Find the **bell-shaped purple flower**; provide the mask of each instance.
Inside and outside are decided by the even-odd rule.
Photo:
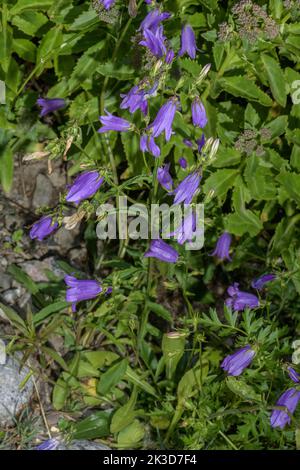
[[[102,288],[98,281],[92,280],[79,280],[72,276],[67,275],[64,279],[66,284],[69,288],[66,292],[66,301],[72,303],[72,310],[76,312],[76,303],[81,301],[86,300],[92,299],[96,297],[102,292]]]
[[[162,57],[166,54],[165,37],[163,34],[163,30],[162,26],[159,26],[153,33],[153,31],[149,29],[145,29],[143,33],[144,37],[144,38],[139,44],[144,46],[148,48],[153,55],[158,58]]]
[[[181,35],[181,48],[178,54],[180,56],[185,55],[183,54],[187,53],[191,59],[195,59],[196,55],[197,48],[196,44],[195,35],[193,30],[191,26],[187,24],[183,27]]]
[[[171,14],[167,12],[162,12],[158,9],[152,9],[146,16],[142,22],[140,26],[139,31],[150,30],[153,32],[155,32],[159,26],[161,22],[167,19],[171,16]]]
[[[49,216],[44,216],[32,226],[32,227],[29,234],[31,239],[36,239],[36,238],[40,241],[41,241],[53,232],[58,228],[58,224],[57,222],[53,222],[52,218]]]
[[[197,96],[193,101],[192,104],[191,108],[192,112],[192,118],[193,124],[195,127],[199,127],[202,129],[205,127],[208,121],[206,114],[205,108],[203,104]]]
[[[252,346],[248,345],[238,350],[234,353],[232,355],[228,355],[222,362],[221,367],[225,371],[232,376],[239,376],[243,372],[245,368],[249,366],[253,359],[256,353],[251,347]]]
[[[261,290],[265,285],[266,284],[276,279],[276,275],[272,274],[265,274],[252,281],[251,285],[254,289]]]
[[[167,52],[165,59],[165,61],[169,66],[172,63],[175,57],[175,53],[174,52],[172,49],[169,49]]]
[[[181,157],[178,161],[179,164],[181,168],[186,169],[187,167],[187,160],[183,157]]]
[[[200,171],[196,171],[191,173],[179,183],[178,187],[174,191],[175,196],[174,200],[174,204],[179,204],[183,202],[186,204],[190,204],[194,196],[194,195],[198,188],[201,180],[201,176],[199,172]]]
[[[175,238],[180,245],[184,244],[187,241],[192,241],[193,238],[196,234],[196,229],[197,223],[196,214],[193,210],[189,210],[188,214],[184,217],[184,219],[176,229],[170,235],[175,237]]]
[[[231,256],[230,258],[229,251],[232,237],[231,236],[228,232],[224,232],[219,238],[216,245],[215,249],[211,255],[211,256],[215,256],[221,260],[222,261],[226,259],[230,261],[231,261]]]
[[[153,136],[158,137],[161,133],[165,132],[166,141],[170,140],[172,132],[172,126],[176,111],[177,107],[177,98],[171,98],[162,106],[158,112],[156,117],[153,122],[150,126],[153,130]]]
[[[52,98],[54,99],[46,98],[38,98],[37,103],[42,109],[41,110],[40,116],[42,117],[59,109],[65,107],[66,103],[64,99],[58,98]]]
[[[300,383],[300,376],[296,371],[294,368],[290,367],[288,367],[287,370],[288,370],[288,374],[291,380],[296,383]]]
[[[106,111],[107,115],[108,116],[101,116],[99,117],[100,121],[103,125],[98,131],[100,133],[104,133],[110,131],[116,131],[125,132],[129,130],[131,126],[130,122],[122,118],[115,116],[110,113]]]
[[[45,441],[36,447],[35,450],[42,451],[49,451],[56,450],[59,444],[59,440],[55,439],[52,438]]]
[[[148,111],[148,102],[146,97],[145,96],[145,91],[141,90],[140,90],[138,86],[134,86],[127,94],[120,94],[123,99],[120,105],[121,110],[122,109],[129,109],[130,113],[133,113],[140,108],[144,115],[146,115]]]
[[[71,186],[66,196],[66,201],[70,202],[74,202],[75,204],[79,204],[83,200],[87,199],[95,194],[103,182],[104,178],[100,176],[97,171],[89,171],[81,174],[76,178],[74,182]]]
[[[198,147],[198,151],[200,154],[205,143],[205,137],[204,132],[199,140],[198,138],[196,141]]]
[[[143,134],[140,139],[140,150],[143,152],[148,152],[152,154],[156,158],[160,156],[160,149],[158,145],[156,143],[154,139],[153,135],[148,136],[147,134]]]
[[[183,138],[183,142],[187,147],[192,148],[193,148],[193,142],[190,140],[185,138],[184,140]]]
[[[225,304],[233,310],[236,311],[241,311],[247,308],[251,309],[254,308],[259,307],[259,300],[257,296],[253,294],[239,290],[239,283],[235,283],[229,287],[227,291],[230,297],[226,299]]]
[[[179,255],[177,251],[172,247],[167,244],[167,243],[160,239],[156,240],[152,240],[150,246],[149,250],[144,254],[144,257],[153,257],[165,262],[172,263],[176,263]]]
[[[106,10],[108,10],[114,5],[116,0],[99,0],[99,2],[103,5]]]
[[[168,191],[170,191],[172,190],[173,182],[172,178],[169,172],[170,164],[169,162],[167,165],[166,163],[163,167],[159,167],[157,171],[157,178],[162,187]]]
[[[300,392],[294,388],[290,388],[283,393],[280,397],[276,403],[276,406],[281,406],[286,408],[286,410],[275,409],[272,413],[270,419],[270,423],[273,428],[278,427],[282,429],[284,428],[286,424],[290,424],[291,419],[290,415],[294,413],[300,399]]]

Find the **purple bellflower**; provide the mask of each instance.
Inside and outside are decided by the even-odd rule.
[[[122,132],[123,131],[125,132],[129,130],[131,126],[130,122],[122,118],[115,116],[110,113],[106,111],[107,115],[108,116],[101,116],[99,117],[100,121],[103,125],[98,131],[100,133],[104,133],[110,131],[118,131]]]
[[[167,52],[165,59],[165,61],[169,66],[172,63],[175,57],[175,53],[174,52],[172,49],[169,49]]]
[[[161,133],[165,132],[166,141],[170,140],[172,132],[172,125],[175,115],[177,107],[177,98],[171,98],[162,106],[158,112],[156,117],[153,122],[150,126],[153,130],[153,136],[158,137]]]
[[[238,350],[234,353],[232,355],[228,355],[223,361],[221,365],[221,369],[222,367],[229,375],[234,376],[239,376],[243,372],[245,368],[249,366],[253,359],[256,353],[251,347],[252,346],[248,345]]]
[[[198,138],[196,141],[198,147],[198,151],[200,154],[205,143],[205,137],[204,132],[199,140]]]
[[[177,241],[180,245],[184,244],[187,241],[192,241],[193,238],[196,234],[196,224],[197,220],[196,217],[196,213],[192,210],[191,209],[187,215],[186,215],[184,219],[180,224],[175,231],[169,235],[174,236]]]
[[[296,372],[294,368],[290,367],[288,367],[287,370],[288,370],[288,374],[291,380],[296,383],[300,383],[300,375]]]
[[[144,254],[144,257],[153,257],[165,262],[172,263],[176,263],[177,260],[179,255],[177,251],[172,247],[167,244],[167,243],[160,239],[156,240],[151,241],[149,250]]]
[[[273,281],[277,277],[273,274],[265,274],[252,281],[251,286],[255,289],[260,290],[269,282]]]
[[[186,169],[187,167],[187,160],[183,157],[179,159],[178,162],[181,168]]]
[[[191,26],[187,24],[182,28],[181,37],[181,48],[178,54],[180,56],[185,55],[183,54],[187,53],[191,59],[195,59],[197,50],[195,36],[194,32]]]
[[[75,313],[76,309],[76,303],[83,300],[87,300],[92,299],[98,296],[102,292],[102,288],[98,282],[94,280],[79,280],[72,276],[68,275],[64,278],[66,284],[69,288],[66,292],[66,301],[72,303],[72,309]]]
[[[174,204],[179,204],[183,202],[186,204],[190,204],[193,198],[195,193],[199,186],[201,180],[201,176],[199,172],[200,171],[196,171],[191,173],[179,183],[178,187],[174,191],[175,196],[174,200]]]
[[[70,202],[74,202],[75,204],[79,204],[83,200],[87,199],[95,194],[100,187],[104,180],[104,178],[100,176],[97,171],[89,171],[81,174],[77,177],[71,186],[66,196],[66,201]]]
[[[171,16],[171,14],[167,12],[162,12],[158,9],[154,9],[149,12],[146,16],[142,22],[140,26],[139,31],[152,30],[150,31],[155,32],[159,26],[161,22],[167,19]]]
[[[294,413],[300,399],[300,391],[298,391],[294,388],[290,388],[283,393],[280,397],[276,403],[276,406],[286,407],[287,411],[278,409],[273,410],[270,419],[270,423],[273,428],[279,427],[279,428],[283,429],[286,424],[290,424],[291,419],[290,415]]]
[[[66,103],[64,99],[58,98],[48,99],[50,98],[38,98],[37,103],[42,109],[41,110],[40,116],[42,117],[59,109],[65,107]]]
[[[253,294],[239,290],[239,283],[235,283],[229,287],[227,291],[230,297],[226,299],[225,304],[233,310],[236,311],[241,311],[247,308],[251,309],[259,306],[259,300],[257,296]]]
[[[140,90],[138,86],[134,86],[127,94],[120,94],[123,99],[120,105],[121,110],[122,109],[129,109],[130,113],[133,113],[140,108],[144,115],[146,115],[148,111],[148,102],[146,98],[145,97],[145,91],[141,90]]]
[[[148,136],[147,134],[143,134],[140,139],[140,150],[143,152],[148,152],[152,154],[156,158],[160,156],[160,149],[158,145],[155,142],[153,135]]]
[[[169,162],[167,165],[166,163],[163,167],[159,167],[157,171],[157,179],[163,188],[167,190],[167,191],[171,191],[172,190],[173,182],[172,178],[169,172],[170,164]]]
[[[184,140],[183,138],[183,142],[187,147],[192,148],[193,148],[193,144],[191,140],[185,138]]]
[[[231,256],[230,258],[229,251],[232,237],[231,236],[228,232],[224,232],[219,238],[216,245],[215,249],[211,255],[211,256],[215,256],[222,261],[226,259],[230,261],[231,261]]]
[[[193,125],[202,129],[205,127],[208,121],[206,114],[206,112],[203,104],[197,96],[193,101],[192,104],[191,108],[192,112],[192,117]]]
[[[100,2],[104,7],[107,11],[108,10],[115,4],[115,0],[100,0]]]
[[[55,439],[52,438],[45,441],[36,447],[35,450],[42,451],[49,451],[56,450],[59,444],[59,440]]]
[[[36,238],[40,241],[41,241],[53,232],[58,228],[58,224],[57,222],[53,222],[52,218],[49,216],[44,216],[32,226],[32,227],[29,234],[31,239],[36,239]]]
[[[145,29],[143,33],[144,34],[144,38],[139,44],[148,48],[153,55],[158,58],[162,57],[166,54],[165,37],[163,34],[163,28],[164,27],[160,26],[153,32],[153,31],[149,29]]]

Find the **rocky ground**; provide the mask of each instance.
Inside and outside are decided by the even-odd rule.
[[[70,232],[63,228],[43,243],[30,240],[28,234],[31,224],[39,218],[38,209],[43,206],[52,207],[58,202],[59,193],[64,190],[67,180],[66,173],[63,165],[53,163],[50,175],[48,161],[23,163],[20,159],[16,165],[13,187],[9,194],[0,193],[0,303],[13,307],[23,318],[31,304],[31,296],[21,284],[16,281],[8,271],[11,264],[16,265],[24,271],[36,282],[48,281],[47,273],[50,272],[61,278],[65,275],[59,265],[59,261],[66,260],[77,268],[85,270],[87,261],[86,247],[81,240],[79,226]],[[22,355],[4,358],[0,350],[0,448],[31,448],[47,437],[44,413],[46,413],[47,424],[50,431],[57,432],[56,425],[60,415],[51,409],[50,393],[48,385],[37,383],[26,366],[20,370]],[[15,333],[0,307],[0,339],[7,343]],[[104,449],[103,445],[92,442],[81,441],[67,444],[61,442],[58,449]],[[33,427],[39,430],[38,438],[34,432],[34,441],[31,441]]]

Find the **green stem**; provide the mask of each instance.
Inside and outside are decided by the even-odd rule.
[[[127,22],[118,41],[117,42],[114,50],[112,56],[112,61],[113,63],[116,58],[118,53],[121,45],[134,18],[130,17]],[[104,108],[105,94],[109,81],[110,77],[106,76],[104,80],[102,89],[100,97],[100,113],[102,116],[104,112]],[[137,6],[137,12],[143,3],[143,0],[140,0],[140,1]]]

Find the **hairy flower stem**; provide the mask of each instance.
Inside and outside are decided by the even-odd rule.
[[[146,333],[147,322],[148,322],[149,309],[146,302],[149,299],[152,285],[153,271],[153,258],[149,257],[148,259],[147,280],[146,293],[145,300],[146,300],[144,308],[142,315],[141,321],[138,338],[138,349],[141,350],[142,342]],[[150,209],[149,213],[151,213],[151,205],[155,204],[158,187],[157,173],[160,161],[160,159],[156,157],[153,171],[152,182],[152,189],[151,194],[149,200]]]
[[[112,56],[112,63],[115,61],[121,45],[133,20],[133,17],[130,17],[127,22],[118,41],[117,42],[114,50]],[[108,85],[110,77],[106,76],[104,80],[101,92],[100,99],[100,115],[104,115],[104,107],[105,95],[106,89]],[[137,6],[137,13],[144,0],[140,0],[140,1]]]

